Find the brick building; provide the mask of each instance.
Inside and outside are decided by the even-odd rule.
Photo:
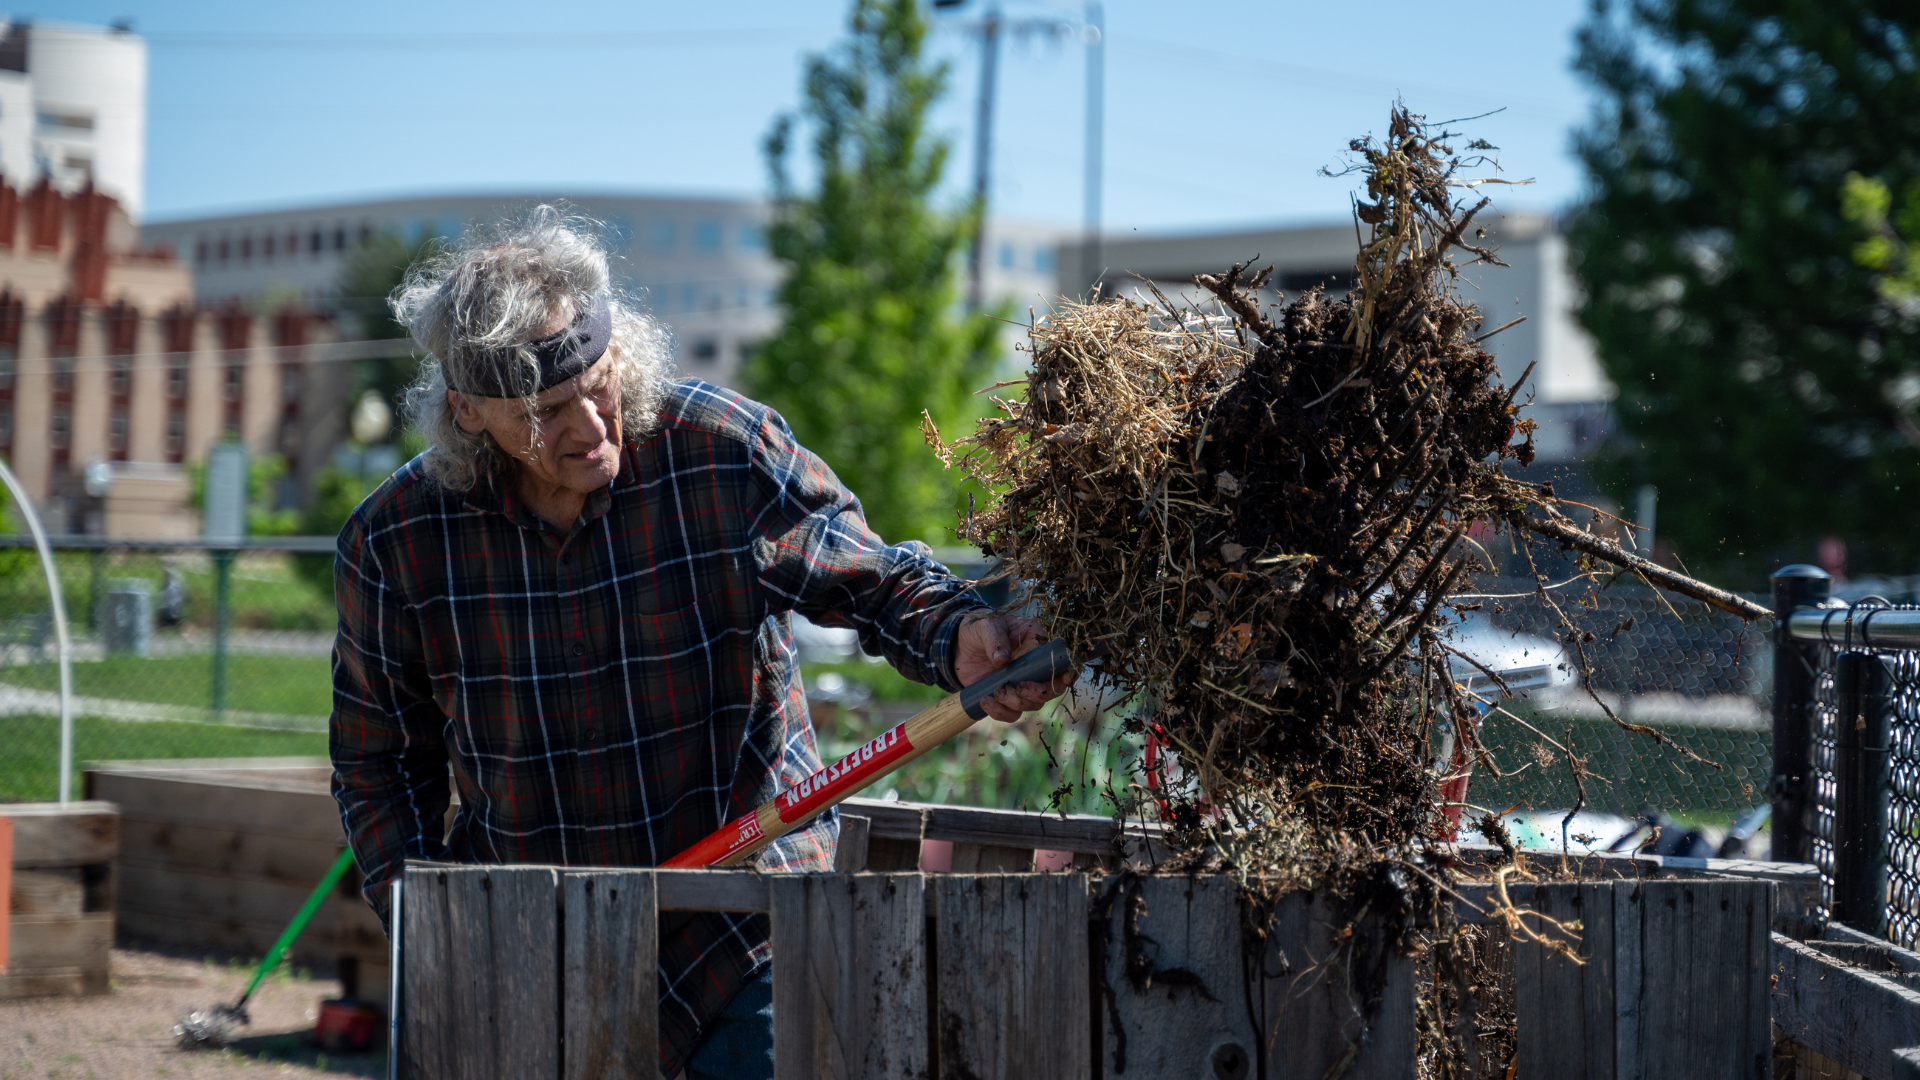
[[[204,305],[196,301],[191,273],[166,246],[140,247],[137,229],[117,201],[88,184],[67,195],[44,180],[24,191],[0,176],[0,450],[41,508],[50,531],[135,536],[192,536],[198,525],[188,506],[187,466],[224,438],[238,438],[257,454],[281,453],[299,481],[321,465],[341,431],[353,372],[325,348],[336,336],[330,321],[296,304],[264,314],[260,303]],[[107,480],[104,496],[88,493],[85,475],[91,464],[96,481]]]

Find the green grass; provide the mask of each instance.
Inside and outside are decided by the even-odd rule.
[[[96,582],[102,591],[111,589],[117,579],[136,579],[148,582],[158,603],[165,563],[176,567],[186,591],[185,623],[207,629],[214,624],[215,573],[211,559],[200,553],[173,554],[70,551],[57,552],[55,557],[70,620],[78,633],[92,630]],[[335,626],[335,607],[330,590],[318,589],[297,573],[293,556],[282,553],[247,553],[236,559],[233,580],[233,625],[239,628],[330,631]],[[18,549],[0,550],[0,617],[45,612],[48,592],[38,559]]]
[[[326,756],[328,738],[324,732],[288,732],[174,722],[130,722],[80,716],[75,722],[75,750],[76,772],[81,763],[91,760],[227,757]],[[0,801],[49,801],[57,798],[58,719],[47,717],[0,717]],[[79,795],[77,775],[75,797]]]
[[[209,708],[211,702],[212,658],[209,654],[155,658],[117,657],[73,665],[74,691],[77,695]],[[318,716],[331,713],[331,678],[329,657],[307,657],[229,655],[227,708],[243,711]],[[58,690],[58,668],[51,663],[0,669],[0,680],[37,689]]]

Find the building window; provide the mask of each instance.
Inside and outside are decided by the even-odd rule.
[[[261,240],[261,254],[264,259],[271,260],[275,253],[276,239],[273,235],[269,234]]]
[[[112,362],[110,377],[110,394],[117,396],[125,396],[130,394],[131,386],[131,361],[123,357],[116,357]]]
[[[284,250],[289,258],[296,257],[300,250],[300,237],[297,231],[290,230],[285,237]]]
[[[303,379],[301,369],[294,365],[284,365],[281,370],[282,398],[284,404],[296,404],[300,399]]]
[[[722,248],[722,223],[715,219],[704,219],[695,223],[693,230],[693,241],[697,250],[704,253],[718,253]]]
[[[63,132],[91,132],[94,128],[94,118],[89,114],[74,112],[66,112],[44,109],[38,111],[36,119],[40,128],[57,130]]]
[[[224,265],[229,260],[231,252],[230,241],[224,238],[217,242],[216,253],[217,261]]]
[[[698,288],[695,284],[687,284],[682,286],[681,293],[681,305],[682,310],[690,312],[697,310],[699,301]]]
[[[0,408],[0,447],[11,451],[13,435],[13,412],[12,403],[8,401],[4,408]]]
[[[312,230],[309,239],[309,249],[312,254],[318,255],[324,250],[324,236],[322,230],[317,227]]]
[[[14,388],[17,365],[15,355],[15,351],[11,346],[0,347],[0,391],[10,391]]]
[[[622,251],[630,249],[634,236],[632,220],[621,216],[608,218],[606,225],[610,247]]]
[[[188,368],[186,363],[182,360],[175,360],[169,363],[167,371],[166,391],[168,398],[184,399],[187,395],[187,384]]]
[[[196,263],[203,264],[208,261],[209,253],[209,246],[206,240],[203,238],[196,240],[194,248],[194,259]]]
[[[71,393],[73,386],[72,358],[68,357],[60,357],[53,360],[52,383],[55,393]]]
[[[692,349],[693,358],[699,363],[705,365],[711,365],[716,361],[719,351],[718,343],[712,338],[700,338],[694,342]]]
[[[739,244],[742,248],[750,250],[757,250],[764,247],[765,242],[764,231],[759,223],[753,222],[743,222],[739,227]]]
[[[170,462],[180,462],[184,456],[185,440],[185,420],[183,412],[171,409],[167,417],[166,436],[166,451]]]
[[[348,230],[343,226],[335,229],[333,236],[333,247],[335,251],[345,251],[348,245]]]
[[[122,408],[115,408],[110,416],[109,427],[109,450],[117,460],[124,460],[128,447],[128,437],[129,421],[127,411]]]
[[[999,245],[998,256],[999,265],[1003,268],[1010,269],[1014,267],[1016,262],[1016,254],[1014,246],[1010,243],[1004,242]]]
[[[677,243],[677,223],[670,219],[653,219],[648,226],[648,246],[655,251],[664,251],[673,249]]]
[[[1046,246],[1040,246],[1035,249],[1034,256],[1034,270],[1041,273],[1052,273],[1055,268],[1055,254],[1053,248]]]
[[[253,247],[252,236],[242,236],[238,243],[238,251],[239,257],[243,262],[251,259],[253,252]]]
[[[225,400],[229,402],[237,402],[241,400],[244,384],[244,366],[237,364],[228,364],[225,370],[225,377],[223,391]]]
[[[53,407],[51,417],[49,436],[51,446],[57,450],[67,448],[70,435],[70,411],[68,406],[61,404]]]

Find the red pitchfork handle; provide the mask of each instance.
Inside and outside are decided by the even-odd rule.
[[[1049,682],[1072,667],[1065,642],[1056,640],[1019,656],[1005,666],[909,718],[746,815],[734,819],[661,866],[670,869],[694,869],[715,866],[734,866],[746,861],[772,843],[891,771],[907,764],[987,717],[982,703],[1002,686],[1028,682]]]

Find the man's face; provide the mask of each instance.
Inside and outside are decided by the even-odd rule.
[[[522,481],[544,492],[562,491],[583,496],[609,484],[618,474],[622,441],[620,410],[620,379],[610,351],[575,379],[538,393],[531,423],[521,400],[470,396],[449,390],[449,400],[460,428],[475,435],[484,429],[502,449],[514,456],[523,465]],[[536,426],[539,435],[538,446],[533,445]]]

